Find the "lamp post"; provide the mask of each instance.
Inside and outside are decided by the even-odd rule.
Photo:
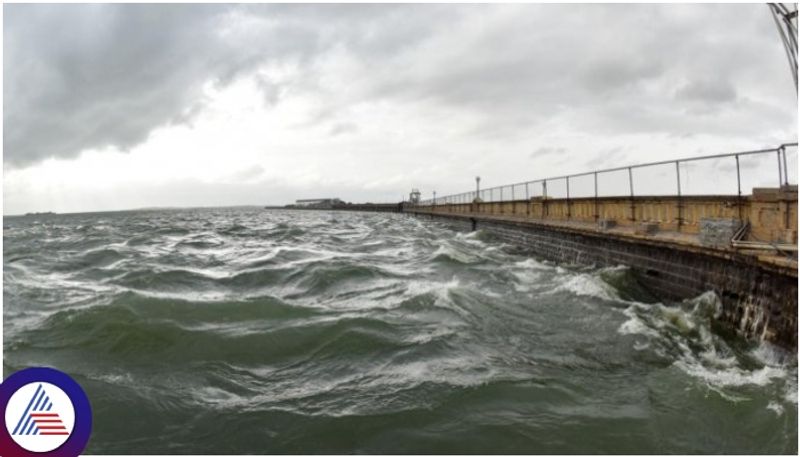
[[[478,199],[480,194],[480,176],[476,176],[475,178],[476,182],[476,199]]]
[[[433,191],[433,206],[436,206],[436,191]]]

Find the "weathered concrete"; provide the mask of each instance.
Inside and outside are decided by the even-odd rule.
[[[634,202],[635,215],[657,214],[661,210],[668,214],[662,220],[647,219],[648,224],[658,224],[658,233],[643,233],[637,227],[645,218],[636,221],[611,217],[630,215],[631,199],[604,199],[588,202],[566,202],[562,200],[482,203],[405,208],[421,216],[447,220],[465,230],[483,229],[510,243],[529,249],[541,257],[555,261],[603,266],[626,265],[658,296],[665,300],[691,298],[709,290],[715,291],[721,299],[723,307],[720,320],[747,338],[762,339],[796,351],[797,345],[798,278],[796,261],[777,256],[738,252],[728,247],[702,245],[698,239],[701,221],[713,217],[738,220],[739,211],[749,218],[755,232],[771,241],[797,241],[796,187],[793,201],[788,201],[786,190],[747,198],[713,197],[683,198],[681,214],[686,218],[679,223],[669,219],[670,203],[676,203],[675,198],[647,197]],[[618,222],[620,227],[601,231],[594,220],[609,219]],[[582,206],[593,211],[574,211]],[[605,208],[594,213],[594,207]]]
[[[705,246],[722,247],[726,247],[730,245],[730,241],[741,226],[742,222],[736,219],[723,219],[703,218],[700,224],[701,229],[698,238],[701,244]]]
[[[602,221],[613,221],[617,226],[634,227],[642,222],[658,224],[658,231],[699,234],[702,219],[733,219],[750,222],[749,239],[785,243],[797,243],[797,186],[787,186],[779,189],[754,189],[752,196],[657,196],[554,199],[537,197],[532,199],[497,202],[463,203],[458,204],[450,203],[415,207],[415,211],[429,211],[450,213],[510,216],[539,221],[598,223]]]

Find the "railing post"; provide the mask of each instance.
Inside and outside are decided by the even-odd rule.
[[[635,209],[634,192],[632,174],[632,168],[628,167],[629,180],[630,196],[631,215],[630,220],[632,221],[636,221],[635,213]]]
[[[529,194],[529,184],[527,181],[525,184],[526,205],[526,216],[530,218],[531,207],[532,203]]]
[[[786,149],[785,146],[781,146],[781,148],[783,159],[784,179],[784,185],[788,186],[789,183],[788,178],[786,153]]]
[[[788,186],[789,183],[788,178],[788,171],[786,157],[786,149],[784,144],[780,147],[783,158],[784,180],[784,186]],[[790,219],[789,202],[784,200],[784,228],[788,230],[791,225]]]
[[[737,183],[737,208],[740,222],[743,222],[742,212],[741,195],[741,188],[740,169],[740,165],[739,156],[738,154],[734,156],[736,161]]]
[[[547,215],[547,179],[543,179],[543,188],[542,209],[542,218],[545,218]]]
[[[682,210],[681,191],[680,170],[679,165],[679,161],[675,162],[676,167],[677,189],[677,230],[680,231],[682,224]]]
[[[594,218],[596,222],[597,222],[599,218],[598,207],[598,179],[597,172],[593,172],[594,178]]]
[[[569,182],[569,176],[566,176],[565,181],[566,179],[566,183],[567,213],[567,218],[570,219],[571,217],[570,197]]]

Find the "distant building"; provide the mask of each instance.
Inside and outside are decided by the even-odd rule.
[[[419,190],[415,188],[410,192],[409,197],[409,202],[413,204],[417,204],[420,202],[420,198],[421,194]]]
[[[305,208],[311,208],[328,209],[343,204],[342,200],[335,198],[322,198],[320,199],[302,199],[296,200],[295,205],[296,207]]]

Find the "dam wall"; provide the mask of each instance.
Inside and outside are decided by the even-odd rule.
[[[749,238],[753,240],[797,244],[797,185],[774,189],[770,188],[755,189],[751,196],[655,196],[552,199],[539,197],[526,200],[462,203],[449,203],[414,207],[414,211],[454,214],[473,214],[519,218],[542,221],[595,224],[599,221],[613,221],[616,226],[634,228],[643,224],[655,224],[658,231],[671,231],[689,234],[699,234],[703,219],[730,219],[750,222]]]
[[[638,197],[635,201],[625,198],[514,201],[406,207],[405,211],[424,218],[446,221],[461,230],[483,230],[506,242],[527,250],[542,258],[565,263],[605,266],[627,265],[645,287],[662,300],[671,301],[692,298],[712,289],[720,298],[723,306],[717,320],[746,338],[764,340],[791,350],[797,351],[798,284],[796,254],[793,261],[784,254],[754,250],[744,251],[725,246],[706,246],[698,242],[704,221],[716,219],[750,221],[752,239],[797,244],[797,201],[795,188],[774,191],[760,190],[748,197],[681,197],[679,213],[674,197]],[[640,231],[641,224],[649,224],[647,232]]]

